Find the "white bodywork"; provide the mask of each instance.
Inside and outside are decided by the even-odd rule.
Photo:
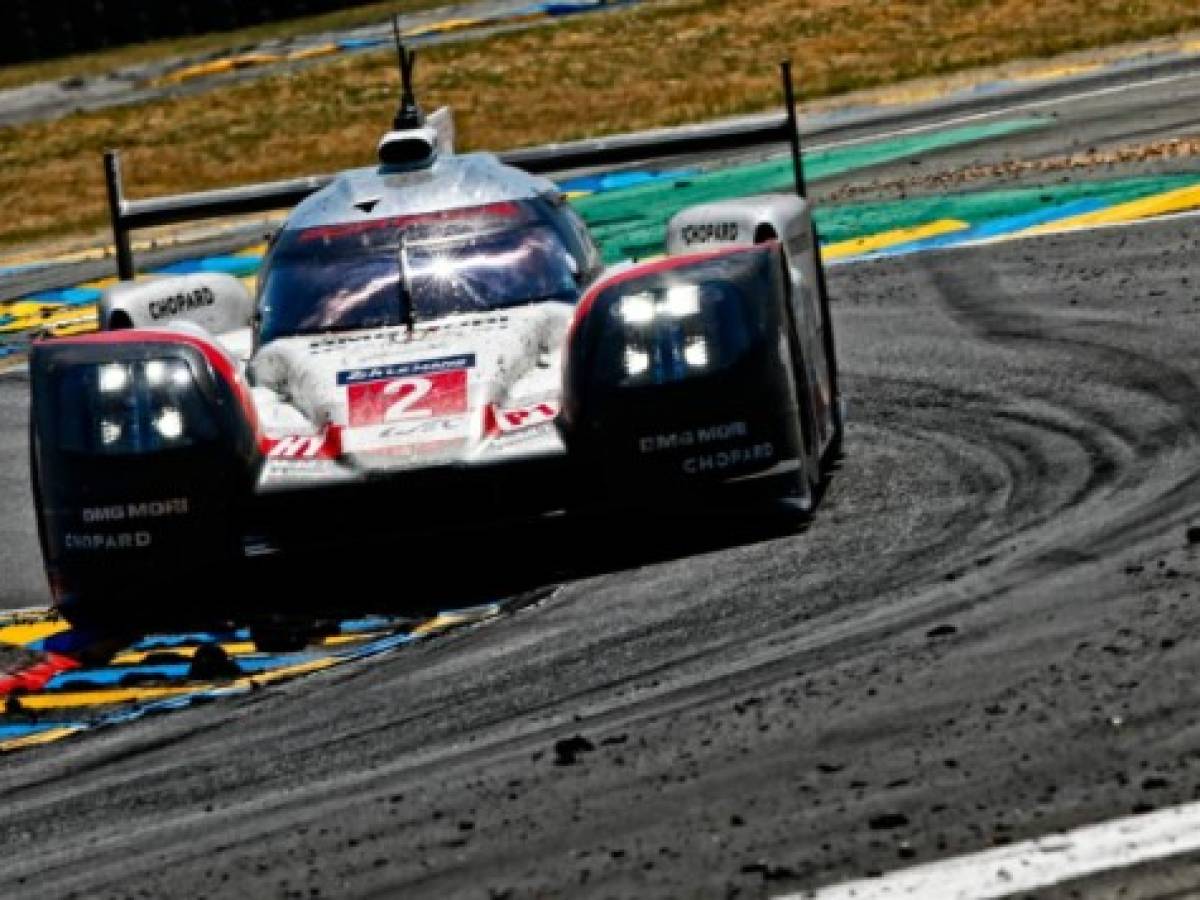
[[[263,348],[248,365],[254,399],[269,446],[262,487],[281,486],[292,480],[356,478],[369,472],[465,463],[482,463],[565,452],[553,421],[560,408],[562,342],[574,308],[568,304],[549,302],[495,312],[451,316],[409,329],[398,327],[336,335],[280,339]]]
[[[267,463],[258,483],[261,490],[365,478],[374,473],[457,464],[481,464],[565,453],[554,422],[560,408],[562,346],[574,307],[562,302],[540,302],[507,309],[449,316],[414,325],[280,338],[254,351],[251,328],[243,328],[253,304],[240,283],[226,276],[198,275],[124,286],[113,297],[136,325],[195,331],[201,325],[237,363],[251,389]],[[347,171],[292,212],[287,228],[299,229],[407,216],[510,200],[558,195],[550,181],[501,166],[488,154],[452,155],[452,122],[434,116],[436,128],[423,129],[437,135],[437,153],[429,165],[406,171],[372,168]],[[181,307],[159,320],[148,317],[151,300],[182,287],[218,296],[216,305]]]
[[[250,328],[241,328],[250,299],[235,297],[226,276],[189,276],[188,289],[220,293],[220,303],[179,309],[156,325],[191,330],[204,325],[236,361],[250,387],[266,464],[259,479],[259,490],[363,479],[375,474],[454,465],[479,465],[566,454],[555,420],[561,409],[563,347],[575,307],[569,303],[547,301],[390,327],[279,338],[254,351]],[[302,204],[289,219],[288,228],[302,229],[404,216],[558,193],[550,182],[501,166],[490,155],[438,156],[430,166],[411,171],[363,169],[347,172]],[[793,305],[805,345],[819,347],[824,324],[815,297],[815,268],[808,205],[796,197],[774,196],[699,206],[675,216],[668,229],[667,246],[672,254],[695,253],[725,245],[779,238],[785,249],[793,288]],[[119,307],[129,312],[135,325],[144,325],[152,304],[184,282],[165,279],[128,288]],[[806,358],[811,382],[827,409],[830,399],[825,357],[819,350]]]
[[[807,349],[801,360],[819,407],[814,424],[818,445],[825,446],[833,437],[836,427],[832,411],[837,402],[832,376],[836,364],[829,357],[832,337],[826,311],[820,301],[817,250],[810,206],[806,200],[791,194],[773,194],[702,204],[683,210],[669,221],[667,231],[668,252],[673,255],[699,252],[735,245],[753,244],[766,240],[777,240],[782,245],[792,287],[792,308],[801,345]]]
[[[250,323],[253,304],[242,283],[236,277],[220,273],[200,273],[191,275],[168,276],[137,282],[122,282],[105,291],[100,302],[99,315],[104,329],[125,327],[144,328],[168,327],[179,322],[190,322],[213,334],[221,334],[244,328]]]

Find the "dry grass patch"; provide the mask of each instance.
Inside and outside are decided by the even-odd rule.
[[[741,0],[661,0],[644,6],[490,40],[453,45],[424,52],[417,71],[426,108],[450,103],[457,112],[461,145],[494,149],[760,110],[779,104],[775,60],[792,57],[803,95],[810,98],[932,74],[1200,28],[1200,11],[1193,0],[963,0],[758,0],[751,8]],[[100,154],[107,146],[123,148],[132,195],[145,196],[328,171],[370,163],[376,140],[394,111],[396,88],[392,60],[374,53],[193,97],[67,118],[56,123],[0,131],[0,191],[11,213],[0,224],[0,243],[9,244],[98,227],[105,223]]]

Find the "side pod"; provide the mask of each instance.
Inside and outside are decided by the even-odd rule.
[[[257,425],[248,390],[225,352],[204,338],[173,331],[127,330],[35,344],[31,354],[31,471],[44,561],[56,605],[72,620],[111,619],[114,613],[155,616],[203,585],[218,562],[240,556],[238,518],[258,458]]]
[[[581,300],[568,340],[564,370],[562,429],[571,454],[583,469],[580,480],[613,499],[657,501],[666,495],[695,497],[711,487],[752,486],[777,496],[795,483],[805,464],[795,374],[787,339],[787,280],[778,242],[675,257],[629,269],[596,283]]]

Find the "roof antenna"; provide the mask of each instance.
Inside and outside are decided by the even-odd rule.
[[[413,91],[413,72],[415,67],[416,53],[408,51],[403,45],[398,21],[395,17],[392,22],[403,89],[399,107],[392,124],[392,130],[383,137],[377,149],[378,160],[385,168],[394,171],[428,168],[435,163],[438,153],[439,135],[437,129],[427,124]]]
[[[402,44],[399,26],[399,17],[395,17],[392,22],[403,89],[400,105],[393,122],[393,130],[401,131],[419,128],[424,125],[424,116],[414,94],[412,80],[416,57],[416,51],[409,52]]]

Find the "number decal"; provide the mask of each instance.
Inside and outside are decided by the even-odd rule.
[[[420,402],[433,391],[434,383],[427,377],[411,377],[398,379],[387,383],[382,392],[384,397],[394,397],[399,395],[399,399],[389,405],[384,414],[384,422],[393,422],[407,419],[432,417],[433,413],[432,407],[419,407]]]
[[[468,374],[466,369],[456,369],[425,375],[409,375],[347,385],[348,423],[351,428],[376,426],[384,424],[436,418],[465,416],[468,406]]]

